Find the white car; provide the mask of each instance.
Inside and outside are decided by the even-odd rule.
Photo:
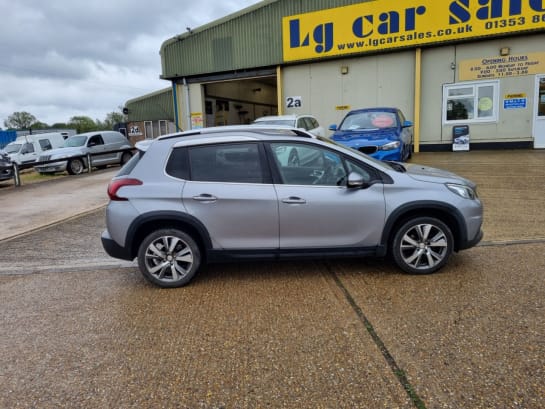
[[[288,114],[290,115],[271,116],[267,116],[256,119],[253,123],[259,125],[264,125],[287,126],[300,129],[303,129],[316,136],[325,137],[325,129],[321,126],[319,124],[316,118],[310,115],[302,115]]]

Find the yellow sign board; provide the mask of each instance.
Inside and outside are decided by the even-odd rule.
[[[450,1],[434,0],[377,0],[363,2],[352,5],[285,17],[282,22],[283,36],[283,55],[286,62],[377,51],[405,47],[444,42],[458,41],[462,39],[495,36],[508,33],[531,31],[545,31],[545,0],[454,0]]]
[[[478,80],[532,75],[545,72],[545,52],[541,53],[531,53],[507,56],[489,57],[478,59],[461,61],[459,65],[459,81]]]
[[[348,105],[340,105],[335,107],[336,110],[350,110],[350,106]]]

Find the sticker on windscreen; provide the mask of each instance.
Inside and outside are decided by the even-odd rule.
[[[373,126],[379,128],[383,128],[392,127],[394,124],[394,118],[388,115],[383,114],[379,114],[373,118],[371,122]]]

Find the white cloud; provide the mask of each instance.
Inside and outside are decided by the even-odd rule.
[[[32,114],[40,121],[50,124],[67,121],[74,116],[82,115],[101,120],[128,100],[169,86],[170,82],[158,79],[161,72],[159,50],[164,41],[185,31],[185,27],[195,28],[256,3],[259,0],[235,0],[218,2],[213,0],[164,0],[157,2],[118,0],[96,0],[92,2],[81,0],[50,0],[46,2],[35,0],[10,1],[0,0],[0,8],[3,12],[0,28],[0,128],[8,116],[17,111],[25,111]]]

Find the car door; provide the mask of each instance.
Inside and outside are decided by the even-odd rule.
[[[97,134],[89,137],[87,144],[88,151],[91,155],[91,164],[94,166],[99,166],[104,163],[109,158],[105,155],[103,153],[105,149],[104,141],[101,135]]]
[[[20,152],[19,159],[21,164],[29,163],[34,162],[37,160],[37,156],[38,156],[35,150],[34,144],[31,142],[27,142],[23,144],[23,145]]]
[[[380,242],[385,218],[385,206],[382,182],[374,183],[366,188],[350,189],[346,187],[347,174],[353,171],[359,173],[367,183],[378,179],[376,171],[367,165],[344,159],[339,153],[320,146],[296,142],[279,142],[270,144],[269,154],[273,157],[272,161],[278,169],[279,179],[274,185],[279,199],[280,249],[328,248],[337,247],[374,247]],[[312,151],[316,160],[283,165],[287,161],[282,157],[294,149]],[[312,156],[307,152],[306,157]]]
[[[188,156],[190,172],[189,180],[185,183],[182,194],[186,211],[202,222],[209,232],[214,248],[231,250],[242,249],[248,250],[257,249],[277,249],[279,245],[278,206],[276,193],[272,183],[268,167],[263,165],[264,155],[263,147],[257,143],[223,143],[188,148]]]

